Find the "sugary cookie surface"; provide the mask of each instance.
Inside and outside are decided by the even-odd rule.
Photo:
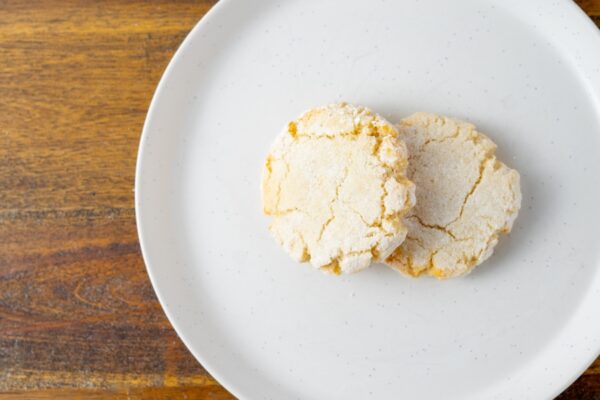
[[[356,272],[369,266],[371,262],[384,260],[401,244],[407,233],[402,218],[414,204],[414,185],[405,176],[408,156],[405,145],[398,139],[395,127],[366,108],[342,103],[309,110],[296,120],[289,123],[273,144],[263,169],[262,194],[264,212],[273,218],[270,227],[273,236],[296,261],[310,262],[314,267],[337,274]]]
[[[418,113],[402,120],[398,127],[400,137],[406,144],[410,153],[408,176],[416,185],[417,204],[405,218],[409,233],[404,243],[386,260],[387,264],[408,275],[417,276],[427,274],[441,279],[465,275],[491,255],[501,233],[509,233],[520,208],[521,200],[519,174],[495,158],[496,145],[488,138],[477,131],[474,125],[457,120],[426,113]]]

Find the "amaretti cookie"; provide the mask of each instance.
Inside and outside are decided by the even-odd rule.
[[[431,275],[441,279],[465,275],[491,255],[501,233],[509,233],[521,206],[520,178],[518,172],[508,167],[495,157],[496,145],[487,137],[477,131],[475,125],[453,119],[426,113],[418,113],[402,120],[398,127],[400,139],[406,143],[410,155],[409,159],[408,176],[416,185],[417,204],[406,217],[408,237],[385,262],[389,265],[409,276]]]
[[[385,260],[405,239],[407,231],[403,218],[415,203],[415,185],[405,177],[408,158],[406,147],[398,138],[398,132],[394,126],[367,108],[341,103],[311,109],[288,124],[273,144],[265,163],[262,181],[263,212],[272,218],[270,229],[274,237],[296,261],[309,262],[315,267],[335,274],[356,272],[367,267],[373,262]]]

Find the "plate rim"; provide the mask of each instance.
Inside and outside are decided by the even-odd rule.
[[[216,381],[237,398],[241,399],[245,398],[237,386],[216,370],[204,356],[196,351],[180,327],[160,289],[150,261],[144,238],[143,224],[140,210],[141,188],[141,178],[143,165],[144,147],[148,139],[151,121],[151,116],[155,113],[156,105],[165,88],[175,66],[183,56],[185,49],[189,46],[193,36],[197,35],[200,30],[214,19],[217,13],[235,0],[218,0],[193,26],[173,54],[161,76],[154,92],[147,111],[139,141],[136,161],[134,187],[134,202],[136,226],[140,247],[146,271],[149,277],[154,292],[164,313],[176,334],[186,348],[196,360]]]

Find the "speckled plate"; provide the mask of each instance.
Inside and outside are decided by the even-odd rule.
[[[600,34],[583,13],[570,1],[514,0],[413,1],[313,0],[260,1],[222,0],[192,31],[171,62],[158,87],[142,134],[136,178],[136,207],[140,239],[150,278],[168,317],[186,345],[209,372],[240,399],[551,399],[573,381],[598,354],[600,347],[600,212]],[[269,236],[258,197],[261,166],[269,145],[284,123],[308,107],[343,100],[366,105],[395,121],[416,111],[430,111],[472,120],[499,145],[499,157],[522,172],[523,207],[512,234],[502,239],[493,257],[467,278],[441,282],[431,279],[410,280],[380,264],[354,276],[332,277],[291,261]]]

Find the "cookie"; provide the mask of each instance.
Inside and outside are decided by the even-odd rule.
[[[402,120],[398,127],[400,139],[405,142],[410,154],[408,176],[416,185],[417,204],[407,215],[405,220],[409,231],[406,239],[385,262],[389,265],[409,276],[430,275],[439,278],[447,278],[465,275],[491,255],[501,233],[509,233],[521,205],[520,179],[518,172],[501,163],[495,156],[496,146],[489,138],[477,131],[474,125],[462,121],[426,113],[418,113]]]
[[[395,127],[378,115],[363,107],[340,103],[312,109],[306,112],[296,120],[289,123],[273,144],[264,167],[262,181],[263,213],[273,218],[269,228],[277,242],[297,261],[311,263],[314,267],[336,274],[356,272],[369,266],[372,262],[383,261],[403,242],[407,232],[402,218],[415,203],[414,186],[405,176],[408,156],[405,145],[398,139]]]

